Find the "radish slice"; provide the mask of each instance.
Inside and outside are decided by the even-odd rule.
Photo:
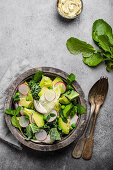
[[[48,121],[49,123],[54,121],[57,117],[58,116],[58,112],[56,110],[52,110],[49,114],[53,114],[52,113],[56,115],[54,117],[50,117],[50,119]]]
[[[47,138],[42,142],[48,144],[54,144],[52,143],[56,140],[51,139],[49,134],[48,133]]]
[[[22,83],[24,84],[21,84],[18,86],[18,90],[21,94],[26,95],[27,95],[29,91],[29,87],[26,83]]]
[[[78,116],[76,114],[70,121],[70,127],[74,122],[76,125],[78,118]]]
[[[19,120],[19,123],[21,127],[25,127],[29,125],[29,119],[26,119],[25,116],[21,116]]]
[[[36,140],[31,139],[32,142],[36,143],[40,143],[42,141]]]
[[[64,93],[66,90],[66,86],[64,82],[58,81],[60,82],[57,82],[54,86],[54,87],[58,87],[61,83],[62,86],[61,87],[61,93]]]
[[[49,90],[49,89],[45,92],[45,96],[44,94],[46,100],[50,102],[54,100],[56,98],[56,94],[54,90]]]
[[[36,140],[40,141],[44,141],[47,137],[47,134],[45,130],[43,130],[40,132],[35,133]]]
[[[47,110],[38,102],[35,100],[33,101],[35,109],[39,112],[43,114],[47,114]]]

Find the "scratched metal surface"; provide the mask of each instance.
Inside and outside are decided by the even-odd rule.
[[[91,33],[92,25],[95,20],[99,18],[103,18],[105,20],[113,27],[113,0],[83,0],[84,8],[83,6],[83,11],[79,18],[69,22],[65,20],[58,16],[56,8],[56,1],[48,0],[49,1],[41,0],[42,1],[36,0],[14,0],[1,0],[0,3],[0,77],[3,77],[7,69],[15,58],[20,58],[20,60],[27,59],[31,62],[34,67],[45,66],[49,66],[58,68],[70,73],[72,72],[76,74],[77,80],[81,86],[85,93],[87,99],[88,92],[94,82],[102,76],[108,76],[110,85],[108,94],[104,105],[101,109],[96,125],[94,136],[94,147],[92,159],[90,161],[86,161],[82,159],[75,160],[71,156],[72,151],[75,145],[76,141],[66,148],[55,152],[45,153],[39,152],[35,152],[25,147],[24,146],[23,151],[19,151],[15,149],[0,141],[0,170],[14,170],[16,169],[21,170],[23,169],[28,170],[34,169],[43,170],[47,169],[52,170],[52,169],[59,170],[74,170],[72,169],[81,170],[113,170],[113,131],[112,133],[113,125],[113,78],[113,70],[109,73],[105,71],[105,67],[102,63],[98,68],[90,68],[82,63],[82,55],[75,56],[71,55],[68,51],[66,47],[66,41],[69,37],[73,36],[85,41],[94,45],[91,37]],[[88,112],[90,108],[88,104]]]

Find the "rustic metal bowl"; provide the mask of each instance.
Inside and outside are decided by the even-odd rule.
[[[11,121],[11,116],[6,114],[5,113],[5,117],[6,123],[9,128],[11,132],[16,138],[19,141],[26,146],[35,150],[42,151],[52,151],[57,150],[63,148],[71,143],[83,132],[85,125],[86,117],[86,113],[82,115],[78,119],[76,128],[75,128],[66,136],[62,138],[62,140],[50,145],[48,144],[38,144],[31,141],[26,141],[18,129],[12,126]],[[64,72],[61,70],[55,68],[47,67],[40,67],[38,68],[34,68],[27,71],[20,75],[12,84],[8,91],[5,102],[4,113],[6,108],[13,108],[12,97],[15,93],[17,90],[18,85],[25,81],[25,80],[29,79],[30,76],[34,75],[36,71],[41,70],[43,71],[44,75],[50,76],[52,79],[56,77],[56,76],[60,76],[63,80],[65,82],[68,75],[68,74]],[[84,94],[80,86],[77,82],[78,81],[74,81],[72,85],[77,92],[79,93],[80,97],[79,96],[80,102],[86,109],[86,103]]]
[[[83,7],[83,1],[81,0],[82,5],[81,10],[81,12],[75,16],[70,18],[71,17],[67,17],[63,15],[61,15],[63,14],[59,12],[58,7],[59,0],[57,0],[57,11],[59,15],[65,19],[70,20],[72,20],[76,18],[82,13]]]

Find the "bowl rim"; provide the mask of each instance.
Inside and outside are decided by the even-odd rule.
[[[82,13],[83,9],[83,0],[80,0],[82,5],[81,8],[81,9],[80,13],[75,16],[70,18],[71,17],[67,17],[63,15],[61,15],[63,14],[59,12],[58,7],[59,0],[57,0],[57,11],[59,15],[65,19],[70,20],[74,20],[75,19]]]
[[[87,110],[87,106],[84,93],[82,89],[76,80],[72,83],[73,86],[79,94],[81,104],[86,108],[86,113],[80,116],[78,125],[77,126],[72,132],[67,135],[67,137],[57,143],[49,144],[33,143],[35,142],[30,141],[26,141],[18,129],[12,126],[11,121],[11,116],[6,114],[4,114],[5,116],[5,120],[8,127],[11,132],[16,138],[19,142],[28,147],[34,150],[43,151],[54,151],[65,147],[70,144],[82,134],[84,130],[86,122]],[[28,70],[23,73],[18,77],[16,79],[12,84],[7,92],[4,107],[4,113],[7,108],[11,108],[12,106],[12,97],[13,95],[17,90],[18,85],[24,81],[26,79],[34,74],[35,74],[36,71],[41,70],[45,73],[43,74],[48,74],[52,76],[52,75],[61,77],[62,78],[65,80],[69,74],[59,69],[51,67],[36,67],[38,68],[33,68]]]

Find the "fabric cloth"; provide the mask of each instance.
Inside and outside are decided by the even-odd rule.
[[[12,83],[19,75],[20,74],[27,70],[31,67],[27,59],[22,60],[18,58],[14,59],[10,66],[7,70],[3,76],[0,81],[0,139],[9,144],[21,150],[22,148],[22,147],[19,141],[12,135],[7,126],[5,122],[4,115],[4,105],[6,94],[6,93],[8,89]]]

